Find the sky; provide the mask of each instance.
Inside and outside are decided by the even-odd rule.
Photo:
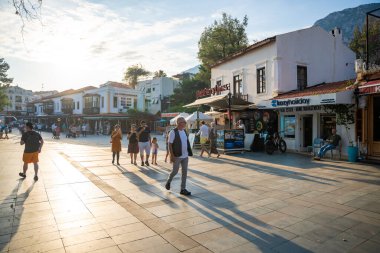
[[[317,20],[322,18],[333,12],[377,1],[351,0],[272,0],[268,1],[254,0],[94,0],[42,0],[41,20],[27,21],[21,33],[22,21],[16,14],[10,0],[0,0],[0,55],[10,66],[8,76],[14,78],[13,84],[33,91],[77,89],[89,85],[98,86],[108,81],[122,82],[124,72],[128,66],[140,64],[146,69],[153,72],[162,69],[170,76],[198,65],[198,41],[204,28],[212,24],[224,12],[242,20],[244,15],[248,15],[248,26],[246,30],[250,43],[275,35],[309,27]]]

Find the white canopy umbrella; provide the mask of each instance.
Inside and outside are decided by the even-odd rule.
[[[177,116],[171,119],[170,120],[170,125],[176,125],[176,122],[179,117],[183,117],[185,118],[189,116],[189,114],[184,112],[177,115]]]
[[[198,116],[196,111],[195,113],[194,111],[194,113],[185,118],[185,120],[189,123],[190,123],[194,122],[198,120],[203,121],[212,121],[213,119],[213,118],[201,112],[198,112]]]

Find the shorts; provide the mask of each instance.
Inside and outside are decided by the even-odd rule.
[[[206,144],[208,140],[208,138],[206,137],[200,137],[200,144]]]
[[[144,153],[145,150],[146,155],[150,155],[150,142],[138,142],[139,149],[140,155],[143,155]]]
[[[38,158],[39,152],[34,152],[32,153],[24,153],[23,156],[23,162],[26,163],[35,163],[39,162]]]

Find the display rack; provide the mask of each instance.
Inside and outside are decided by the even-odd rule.
[[[244,130],[242,129],[236,129],[232,130],[218,130],[217,133],[217,147],[218,151],[224,154],[229,153],[244,153]]]

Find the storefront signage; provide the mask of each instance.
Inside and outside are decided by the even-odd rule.
[[[274,107],[288,107],[297,106],[305,104],[309,105],[310,103],[310,99],[308,98],[294,98],[296,99],[280,100],[272,100],[271,104],[273,108]]]
[[[230,90],[230,84],[226,84],[222,85],[215,85],[215,87],[211,88],[205,88],[196,92],[196,97],[197,99],[203,97],[213,95],[217,95],[221,93],[221,92],[226,90]]]
[[[177,116],[178,114],[179,116],[179,112],[175,112],[177,113],[161,113],[161,117],[164,118],[162,117],[169,118],[173,118]]]

